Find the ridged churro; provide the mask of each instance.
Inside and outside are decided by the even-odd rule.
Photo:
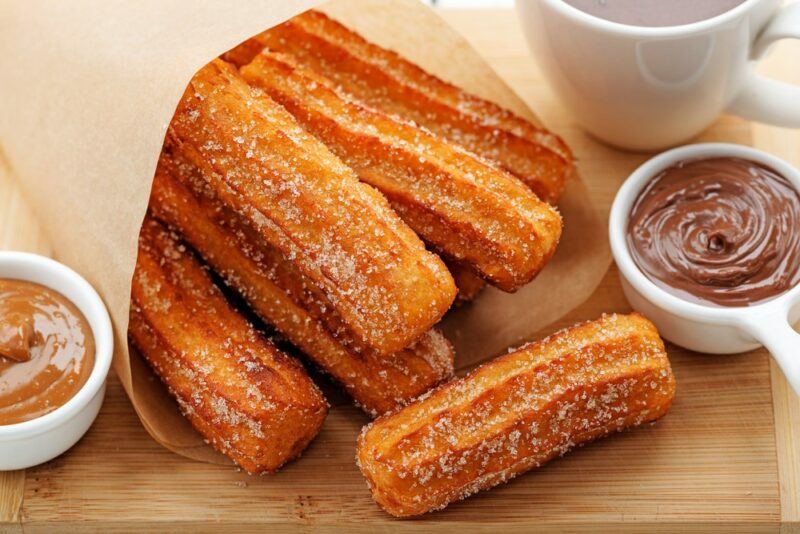
[[[558,136],[488,101],[470,94],[428,73],[396,53],[373,44],[334,20],[317,11],[308,11],[249,40],[223,57],[242,66],[264,48],[293,55],[304,66],[332,80],[338,87],[374,108],[406,118],[492,161],[523,181],[545,202],[555,203],[563,190],[566,180],[574,171],[573,157],[568,147]]]
[[[485,281],[476,275],[472,269],[458,263],[446,260],[445,262],[455,282],[458,291],[454,306],[459,306],[475,300],[480,293],[485,287]]]
[[[243,78],[254,87],[260,89],[292,113],[301,125],[318,138],[358,174],[361,180],[382,192],[399,215],[426,243],[443,256],[468,266],[495,286],[507,291],[514,291],[532,279],[552,256],[561,233],[561,220],[555,209],[540,200],[520,181],[469,152],[409,122],[369,108],[340,93],[329,80],[296,64],[290,56],[264,51],[240,69]]]
[[[426,250],[423,243],[390,208],[385,198],[371,187],[360,182],[352,170],[300,126],[287,111],[261,92],[251,89],[227,63],[217,59],[196,73],[184,94],[167,133],[164,150],[179,156],[200,170],[194,187],[211,195],[243,217],[283,257],[297,266],[306,278],[326,295],[349,331],[365,345],[384,355],[394,353],[414,342],[438,321],[453,301],[456,291],[453,280],[441,260]]]
[[[675,382],[663,344],[654,326],[640,315],[610,315],[562,331],[481,366],[463,378],[452,381],[393,414],[386,415],[366,427],[358,440],[357,460],[378,504],[394,516],[412,516],[443,508],[447,504],[503,482],[581,444],[616,431],[658,419],[669,410],[675,391]]]
[[[298,362],[278,349],[260,334],[230,305],[201,264],[173,233],[148,216],[141,231],[137,264],[132,284],[129,335],[131,341],[167,386],[191,424],[217,449],[228,456],[249,473],[273,472],[288,461],[298,456],[319,431],[327,412],[327,402]]]
[[[356,350],[351,339],[348,344],[345,331],[338,338],[331,333],[341,328],[341,321],[324,295],[309,282],[292,263],[286,261],[257,235],[239,222],[234,213],[208,199],[192,194],[173,174],[181,172],[170,158],[162,156],[153,185],[150,208],[157,217],[180,232],[183,236],[221,276],[229,286],[242,295],[253,311],[266,323],[272,326],[318,366],[337,380],[363,409],[373,415],[382,414],[403,404],[451,376],[453,372],[453,349],[442,334],[435,330],[430,330],[411,346],[391,355],[378,355],[368,349]]]

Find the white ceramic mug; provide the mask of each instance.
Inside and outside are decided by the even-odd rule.
[[[619,270],[624,292],[632,307],[652,320],[664,338],[688,349],[706,353],[723,354],[742,352],[765,346],[776,360],[793,389],[800,394],[800,334],[791,327],[800,319],[800,284],[775,298],[750,307],[712,307],[684,300],[662,289],[648,278],[636,265],[628,249],[627,234],[629,216],[634,202],[645,185],[661,171],[680,161],[708,157],[734,157],[752,160],[774,169],[787,178],[800,192],[800,171],[785,161],[761,151],[745,146],[720,143],[704,143],[676,148],[658,155],[637,168],[619,190],[612,206],[609,222],[609,237],[613,255]]]
[[[653,150],[675,145],[690,139],[710,125],[719,114],[726,110],[749,119],[790,127],[800,127],[800,87],[759,76],[753,72],[754,63],[773,42],[785,38],[800,38],[800,1],[781,7],[781,0],[746,0],[736,7],[715,17],[689,24],[665,27],[643,27],[616,23],[590,15],[560,0],[516,0],[519,17],[529,43],[553,89],[573,113],[578,123],[592,135],[612,145],[635,150]]]

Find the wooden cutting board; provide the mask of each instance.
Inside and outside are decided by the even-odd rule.
[[[94,427],[75,448],[50,463],[22,472],[0,473],[0,532],[77,529],[91,531],[234,529],[241,530],[467,530],[529,531],[534,530],[657,531],[800,532],[800,404],[764,351],[732,356],[704,356],[672,346],[668,347],[679,386],[673,410],[659,423],[594,443],[506,485],[417,520],[395,521],[376,508],[354,463],[354,438],[368,418],[334,395],[334,407],[320,435],[301,459],[274,476],[250,477],[230,467],[201,464],[184,459],[158,446],[143,430],[116,378],[110,379],[106,402]],[[443,16],[469,38],[550,127],[565,137],[579,157],[582,175],[598,199],[607,205],[621,180],[646,157],[605,148],[581,132],[549,92],[527,50],[513,11],[442,11]],[[0,247],[49,254],[50,248],[10,177],[0,168]],[[800,134],[724,117],[701,138],[750,144],[800,164]],[[629,311],[613,266],[592,298],[548,330],[597,317],[603,311]],[[800,47],[793,43],[780,46],[764,67],[771,72],[800,76]]]

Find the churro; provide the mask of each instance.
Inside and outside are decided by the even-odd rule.
[[[446,261],[445,262],[455,282],[458,291],[454,306],[460,306],[476,299],[486,285],[485,281],[476,275],[472,269],[456,262]]]
[[[496,485],[564,453],[574,447],[610,433],[658,419],[668,411],[674,395],[675,382],[663,344],[654,326],[640,315],[610,315],[562,331],[485,364],[463,378],[452,381],[394,413],[380,418],[365,428],[358,441],[357,460],[377,503],[394,516],[412,516],[443,508],[447,504]]]
[[[494,162],[524,182],[545,202],[555,203],[563,190],[566,180],[574,171],[573,157],[568,147],[558,136],[493,103],[468,93],[434,76],[395,53],[367,41],[356,33],[318,11],[309,11],[250,39],[223,57],[239,65],[244,65],[263,48],[291,54],[304,66],[332,80],[338,87],[374,108],[406,118]]]
[[[129,335],[131,341],[167,386],[184,414],[209,443],[250,473],[272,472],[301,453],[318,432],[327,413],[327,403],[298,361],[282,352],[260,334],[230,305],[201,264],[173,233],[148,216],[141,231],[137,264],[132,284]]]
[[[483,278],[503,290],[514,291],[532,279],[552,256],[560,236],[561,222],[559,215],[552,207],[541,201],[520,181],[469,152],[409,122],[369,108],[340,93],[329,80],[296,64],[290,56],[264,51],[240,69],[243,78],[254,87],[260,89],[292,113],[301,125],[317,137],[358,174],[361,180],[382,192],[399,215],[426,243],[443,256],[470,267]]]
[[[169,158],[162,156],[153,185],[150,207],[154,214],[179,232],[221,276],[229,286],[242,295],[252,310],[266,323],[272,326],[299,349],[315,364],[338,381],[363,409],[373,415],[381,414],[405,403],[451,376],[453,372],[453,349],[442,334],[435,330],[430,330],[411,346],[389,355],[377,355],[373,351],[355,346],[355,340],[349,339],[328,299],[306,279],[291,262],[286,261],[254,232],[238,221],[234,213],[206,198],[194,195],[173,175],[180,170]]]
[[[249,87],[229,64],[217,59],[196,73],[186,90],[167,133],[164,150],[178,156],[198,169],[194,188],[214,197],[239,215],[286,259],[296,265],[308,281],[324,293],[350,332],[365,345],[382,354],[395,353],[415,341],[440,319],[455,297],[454,281],[439,258],[426,250],[423,243],[390,208],[385,198],[373,188],[360,182],[352,170],[300,126],[287,111],[264,94]]]

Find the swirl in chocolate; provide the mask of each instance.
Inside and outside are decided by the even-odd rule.
[[[628,223],[628,245],[636,265],[658,286],[686,300],[718,306],[749,306],[774,298],[800,283],[800,196],[789,180],[772,169],[752,161],[729,157],[720,157],[679,162],[658,174],[642,191],[633,206]]]

